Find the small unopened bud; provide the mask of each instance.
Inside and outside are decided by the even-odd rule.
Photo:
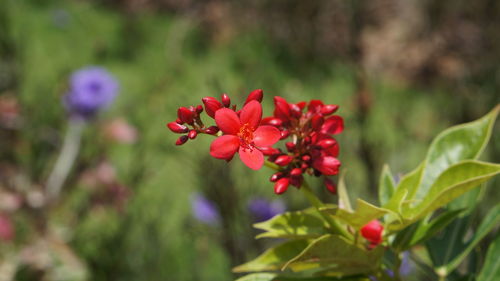
[[[339,106],[337,105],[324,105],[321,109],[320,113],[323,115],[329,115],[334,113],[338,110]]]
[[[330,179],[326,177],[324,183],[327,190],[331,193],[335,195],[336,193],[337,195],[337,187],[335,183]]]
[[[188,128],[187,127],[176,122],[171,122],[167,124],[167,126],[172,132],[177,133],[186,133],[188,132]]]
[[[314,115],[311,119],[311,126],[315,131],[320,130],[322,125],[323,125],[324,121],[324,117],[318,114],[316,115]]]
[[[188,134],[188,138],[191,139],[195,139],[197,135],[197,131],[195,130],[190,130]]]
[[[290,180],[290,184],[298,188],[301,187],[303,181],[303,177],[304,176],[300,175],[296,177],[291,177]]]
[[[302,163],[300,168],[303,170],[305,170],[309,168],[309,164],[305,163]]]
[[[288,178],[281,178],[275,183],[274,188],[274,192],[277,194],[282,194],[287,191],[289,185],[289,181],[290,182]]]
[[[275,182],[281,178],[282,176],[283,178],[283,174],[282,172],[279,172],[275,173],[271,176],[269,180],[271,181],[269,182]]]
[[[304,145],[309,145],[311,142],[311,138],[309,137],[305,137],[303,140]]]
[[[280,131],[281,135],[281,138],[280,139],[282,140],[286,138],[290,135],[290,132],[287,130],[282,130],[284,131]]]
[[[297,177],[302,175],[302,169],[298,168],[295,168],[290,171],[290,175],[293,177]]]
[[[280,127],[283,123],[284,122],[280,119],[273,117],[267,117],[262,119],[260,124],[263,125],[269,125],[277,127]]]
[[[275,117],[280,119],[284,122],[285,122],[289,121],[290,117],[290,108],[288,103],[284,98],[277,96],[274,97],[274,102],[275,106],[274,115]]]
[[[311,160],[311,156],[309,155],[303,155],[302,158],[303,161],[307,162]]]
[[[213,135],[219,132],[219,128],[216,126],[212,126],[208,127],[205,131],[205,133],[212,135]]]
[[[255,100],[259,102],[261,102],[263,98],[263,90],[259,89],[255,89],[257,90],[253,90],[248,96],[245,102],[245,104],[249,103],[250,101]]]
[[[261,150],[261,151],[264,155],[269,156],[281,153],[282,152],[278,149],[271,147],[263,147],[259,149]]]
[[[183,122],[182,122],[178,117],[175,122],[182,125],[183,124],[185,123]]]
[[[285,145],[287,149],[289,152],[293,152],[295,150],[296,146],[296,144],[292,142],[287,142]]]
[[[286,166],[294,159],[291,156],[287,155],[282,155],[278,157],[277,158],[274,162],[275,163],[280,166]]]
[[[193,124],[193,118],[194,116],[193,111],[185,107],[180,107],[177,112],[178,118],[180,119],[182,123]]]
[[[222,104],[216,99],[213,97],[206,97],[202,98],[202,101],[205,106],[205,110],[208,115],[213,118],[215,117],[215,112],[221,108],[222,108]]]
[[[221,97],[222,103],[224,106],[225,107],[230,107],[231,101],[229,97],[226,93],[223,93]]]
[[[182,145],[187,142],[189,138],[188,137],[187,135],[182,135],[184,136],[179,137],[176,142],[175,144],[179,146],[180,145]]]
[[[336,145],[337,142],[333,139],[323,139],[317,143],[317,145],[324,149],[327,149],[332,147]]]
[[[195,110],[197,114],[201,114],[203,111],[204,110],[202,105],[197,105]]]
[[[296,118],[299,118],[302,114],[302,109],[296,104],[289,104],[291,115]]]
[[[360,231],[362,236],[371,243],[372,248],[373,247],[379,244],[383,241],[382,236],[382,235],[384,228],[378,220],[372,220],[361,228]]]

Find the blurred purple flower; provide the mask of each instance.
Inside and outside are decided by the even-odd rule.
[[[197,192],[196,194],[192,195],[191,199],[191,203],[192,211],[194,218],[203,223],[210,225],[217,225],[220,221],[220,215],[214,203]]]
[[[73,116],[85,119],[93,117],[99,110],[107,108],[112,103],[118,92],[119,88],[117,80],[107,71],[101,67],[91,66],[79,70],[73,73],[70,79],[70,89],[64,98],[64,103],[67,109]]]
[[[258,222],[267,220],[285,211],[286,207],[283,201],[278,199],[271,202],[267,199],[263,198],[252,198],[248,203],[248,209],[254,218]]]
[[[9,217],[3,214],[0,214],[0,240],[7,241],[11,241],[14,237],[14,228],[12,223]]]

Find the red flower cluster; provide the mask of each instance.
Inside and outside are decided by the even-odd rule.
[[[275,107],[273,116],[262,118],[262,107],[260,103],[263,97],[263,92],[259,89],[251,92],[241,110],[237,110],[236,106],[231,106],[230,98],[224,93],[220,101],[213,97],[206,97],[202,99],[204,106],[179,107],[177,120],[166,125],[174,132],[184,134],[175,143],[180,146],[190,139],[194,139],[199,134],[215,135],[222,131],[210,146],[210,153],[213,157],[230,161],[237,151],[244,164],[253,169],[260,169],[264,163],[264,156],[280,167],[279,171],[271,176],[270,181],[275,183],[275,193],[282,194],[287,190],[289,185],[300,187],[302,183],[304,173],[317,176],[329,176],[337,174],[341,163],[337,158],[339,151],[338,143],[332,136],[343,131],[343,119],[337,115],[333,115],[338,109],[338,105],[325,105],[321,100],[311,100],[310,102],[288,103],[284,98],[276,96],[274,99]],[[216,125],[206,127],[199,116],[204,110],[210,118],[215,119]],[[329,179],[325,177],[325,186],[332,193],[336,193],[336,185]],[[285,143],[286,151],[271,146],[280,140],[290,139]]]

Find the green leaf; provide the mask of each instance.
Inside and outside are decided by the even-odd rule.
[[[236,281],[271,281],[275,279],[278,275],[275,273],[256,273],[252,274],[249,274],[237,279]]]
[[[388,165],[384,165],[380,179],[378,193],[380,204],[381,206],[387,203],[395,192],[396,186],[392,174]]]
[[[262,238],[266,237],[271,238],[314,238],[319,237],[327,233],[327,228],[328,226],[324,220],[314,208],[309,208],[302,211],[288,212],[278,215],[266,221],[254,224],[254,227],[265,231],[267,231],[256,236],[258,238]]]
[[[500,223],[500,204],[497,204],[487,215],[481,223],[470,242],[467,243],[467,248],[463,251],[450,262],[445,266],[446,272],[450,272],[457,268],[460,264],[466,257],[483,238],[496,226]]]
[[[424,165],[422,162],[416,169],[409,173],[404,176],[398,184],[395,192],[391,198],[383,207],[384,208],[391,210],[399,214],[403,213],[402,212],[402,206],[405,201],[409,198],[409,194],[412,194],[421,181],[422,174],[424,169]]]
[[[240,272],[274,271],[279,270],[290,260],[292,259],[302,252],[308,245],[309,241],[305,239],[299,240],[294,240],[283,243],[275,247],[269,249],[255,259],[251,261],[233,268],[233,272],[239,273]]]
[[[421,203],[414,208],[408,209],[403,212],[403,216],[406,218],[410,217],[414,220],[420,218],[440,207],[444,206],[454,199],[500,173],[500,164],[494,164],[485,162],[473,161],[464,161],[454,165],[441,174],[429,190],[427,195]]]
[[[471,159],[476,159],[482,152],[489,140],[494,123],[500,109],[500,106],[496,106],[492,111],[485,116],[475,121],[468,123],[455,126],[444,131],[435,138],[430,147],[426,157],[422,180],[415,195],[410,194],[410,198],[415,198],[421,200],[426,196],[436,179],[446,170],[451,166],[461,161]]]
[[[429,191],[425,199],[413,208],[408,203],[402,213],[403,220],[401,222],[395,221],[388,224],[387,228],[392,231],[401,229],[414,222],[426,216],[438,208],[446,205],[451,201],[500,173],[500,164],[495,164],[470,160],[464,161],[454,165],[441,174]]]
[[[461,214],[465,211],[462,210],[447,210],[429,222],[422,222],[416,230],[411,240],[405,249],[414,245],[422,243],[431,238],[448,225]]]
[[[348,194],[344,179],[344,174],[342,174],[339,179],[338,190],[339,201],[339,205],[340,207],[349,211],[352,211],[352,208],[350,200]]]
[[[363,200],[359,199],[357,201],[357,209],[353,212],[337,207],[329,207],[320,209],[320,211],[330,215],[346,224],[350,225],[357,229],[359,229],[366,224],[372,220],[377,219],[386,214],[392,212],[386,209],[375,206]]]
[[[498,235],[494,241],[490,245],[487,252],[486,256],[485,263],[480,273],[477,278],[477,281],[493,281],[497,280],[500,275],[500,235]]]
[[[289,261],[283,268],[289,267],[295,272],[307,270],[320,269],[324,275],[335,276],[344,276],[358,274],[368,273],[377,269],[381,261],[384,250],[383,246],[371,250],[367,250],[363,247],[354,245],[349,241],[341,236],[328,234],[315,240],[298,255]]]

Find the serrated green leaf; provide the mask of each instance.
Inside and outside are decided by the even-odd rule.
[[[356,274],[368,273],[377,269],[383,256],[384,248],[380,247],[370,250],[352,244],[352,242],[340,236],[328,234],[313,241],[299,254],[288,262],[283,268],[289,267],[295,272],[308,270],[325,268],[321,272],[330,276],[346,276]]]
[[[471,240],[467,244],[467,246],[464,251],[463,251],[444,267],[446,272],[450,272],[457,268],[458,266],[482,239],[495,227],[500,223],[500,204],[497,204],[487,215],[482,221],[480,225]]]
[[[394,193],[396,188],[396,185],[393,178],[392,174],[388,165],[384,165],[380,179],[378,193],[380,204],[382,206],[388,202]]]
[[[287,262],[295,257],[303,251],[309,244],[309,240],[303,239],[299,240],[294,240],[282,243],[275,247],[269,249],[253,260],[246,263],[233,268],[233,272],[239,273],[242,272],[274,271],[280,270]]]
[[[489,140],[494,123],[500,109],[500,106],[496,106],[490,113],[475,121],[468,123],[455,126],[448,129],[439,134],[432,142],[426,157],[422,180],[415,195],[410,194],[410,198],[414,198],[422,201],[426,196],[435,182],[441,174],[451,166],[461,161],[471,159],[476,159],[481,153]]]
[[[499,279],[500,273],[500,234],[495,239],[490,245],[487,252],[486,256],[485,263],[480,273],[477,278],[477,281],[495,281]]]
[[[314,238],[319,237],[327,233],[328,226],[319,213],[313,208],[309,208],[302,211],[288,212],[278,215],[266,221],[254,224],[254,227],[266,231],[256,236],[258,238]]]
[[[363,200],[359,199],[357,201],[357,207],[354,212],[347,211],[338,207],[329,207],[320,209],[320,211],[330,215],[346,224],[350,225],[354,228],[359,229],[366,224],[372,220],[377,219],[388,213],[391,213],[392,211],[382,208],[373,205]]]

